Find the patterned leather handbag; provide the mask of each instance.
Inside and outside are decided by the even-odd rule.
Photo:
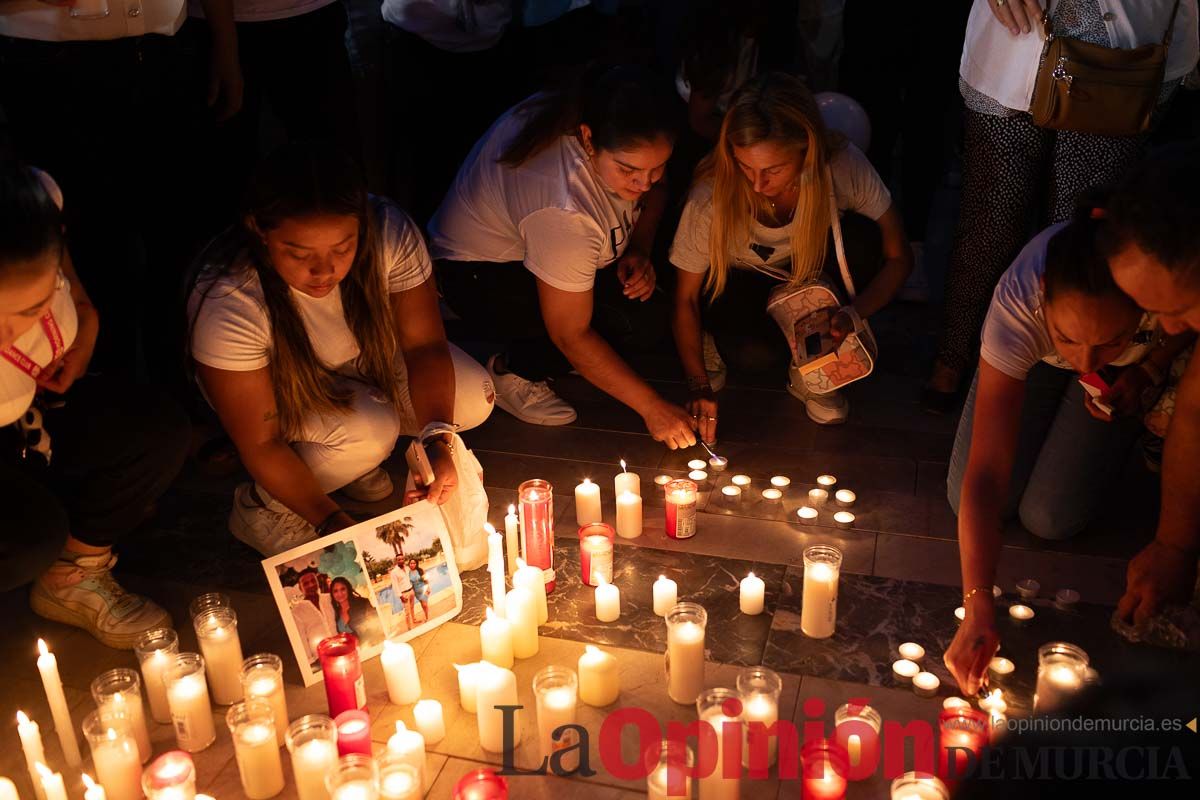
[[[835,288],[824,280],[816,279],[799,285],[783,284],[771,292],[766,310],[781,328],[791,350],[793,362],[800,370],[806,390],[816,394],[826,394],[868,376],[873,371],[878,352],[877,344],[868,325],[849,304],[843,305]],[[830,179],[830,208],[832,233],[840,273],[848,298],[851,302],[856,296],[854,283],[846,260],[836,200]],[[830,319],[840,308],[853,320],[854,330],[835,348],[829,331]]]

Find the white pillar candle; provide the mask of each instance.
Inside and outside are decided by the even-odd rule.
[[[213,701],[219,705],[230,705],[242,699],[244,695],[240,677],[242,664],[244,659],[237,627],[236,615],[231,608],[215,608],[201,614],[194,621],[195,629],[212,694]]]
[[[620,617],[620,593],[618,587],[608,582],[601,575],[600,583],[596,586],[594,594],[597,619],[602,622],[614,622]]]
[[[458,704],[469,714],[474,714],[476,710],[475,699],[479,692],[479,679],[480,661],[472,664],[454,664],[454,671],[458,673]]]
[[[289,726],[288,744],[298,800],[329,800],[329,793],[325,783],[325,776],[334,770],[339,759],[336,742],[336,728],[332,720],[322,715],[311,715],[299,719]]]
[[[925,650],[921,645],[911,642],[906,642],[899,646],[898,651],[901,658],[917,663],[921,662],[925,655]]]
[[[733,485],[743,488],[747,487],[753,482],[750,476],[742,474],[733,475],[731,481]]]
[[[243,790],[248,800],[265,800],[274,796],[284,789],[284,778],[279,748],[273,724],[263,721],[259,721],[237,726],[233,733],[235,753]]]
[[[705,647],[705,626],[697,621],[685,620],[672,624],[668,617],[668,635],[667,656],[669,665],[668,674],[668,695],[675,702],[681,704],[693,704],[703,688],[704,683]]]
[[[177,656],[176,661],[167,674],[167,693],[177,742],[180,748],[189,752],[196,752],[205,749],[216,737],[209,694],[205,679],[203,658],[195,654],[184,653]]]
[[[283,747],[290,721],[288,712],[282,674],[282,659],[272,654],[257,654],[246,659],[243,664],[242,679],[246,700],[262,700],[270,706],[276,732],[277,746]]]
[[[748,615],[757,615],[763,613],[764,605],[765,583],[751,572],[740,583],[739,606],[741,613]]]
[[[836,611],[841,553],[835,548],[823,545],[813,545],[804,551],[804,571],[801,622],[802,633],[812,638],[828,638],[834,634],[836,623]]]
[[[585,651],[578,660],[579,699],[590,706],[603,707],[616,703],[619,693],[619,677],[617,661],[614,656],[592,645],[585,645]]]
[[[713,746],[715,758],[711,761],[715,766],[709,775],[700,777],[700,800],[738,800],[740,793],[740,769],[737,775],[726,777],[724,767],[724,745],[723,726],[727,723],[735,725],[739,722],[739,718],[725,715],[720,707],[716,707],[705,713],[700,721],[709,724],[716,733],[715,742],[706,737],[699,738],[697,752],[700,763],[706,763],[710,757],[705,752],[709,746]]]
[[[404,641],[384,640],[381,661],[390,702],[397,705],[408,705],[416,702],[421,696],[421,684],[414,651],[411,645]]]
[[[894,662],[892,666],[893,675],[898,683],[910,684],[914,676],[920,672],[919,666],[915,663],[906,659],[901,659]]]
[[[39,799],[44,798],[41,787],[40,776],[37,771],[35,764],[46,762],[39,726],[22,711],[17,711],[18,732],[31,782]]]
[[[577,523],[579,527],[603,520],[599,485],[591,482],[589,478],[584,478],[582,482],[575,487],[575,506]]]
[[[512,706],[518,703],[517,685],[515,675],[509,670],[482,662],[477,675],[477,720],[480,745],[483,749],[493,753],[500,753],[503,749],[503,721],[502,712],[496,706]],[[513,736],[515,741],[520,742],[520,712],[511,712],[513,721]]]
[[[491,582],[492,600],[492,606],[501,617],[505,612],[504,602],[506,587],[502,537],[490,523],[485,523],[484,528],[487,534],[488,546],[488,570]]]
[[[510,579],[517,569],[517,561],[519,554],[519,518],[516,512],[515,505],[510,504],[504,520],[505,526],[505,541],[507,560],[507,568]]]
[[[50,652],[44,640],[39,638],[37,644],[39,654],[37,665],[65,760],[71,768],[77,768],[83,763],[74,727],[70,714],[54,654]]]
[[[614,478],[614,496],[619,497],[625,492],[630,492],[640,497],[640,475],[632,472],[628,472],[626,468],[626,462],[621,459],[620,464],[622,468],[622,472],[616,474]]]
[[[63,776],[59,773],[53,772],[43,764],[39,763],[35,765],[39,776],[39,781],[43,794],[47,800],[67,800],[67,796]]]
[[[513,588],[523,587],[529,591],[534,600],[537,625],[547,624],[548,618],[548,605],[545,587],[545,577],[542,569],[525,563],[522,559],[518,559],[518,570],[513,576],[512,582]]]
[[[482,656],[482,660],[507,669],[512,669],[514,659],[512,625],[508,620],[497,615],[489,606],[486,610],[486,617],[479,630]]]
[[[424,738],[427,744],[436,744],[445,737],[445,726],[442,706],[439,701],[431,699],[421,699],[413,708],[414,719],[417,728]]]
[[[508,593],[506,601],[508,613],[507,619],[511,626],[512,651],[515,658],[529,658],[536,654],[539,649],[536,600],[527,587],[516,587]]]
[[[652,593],[654,614],[665,617],[677,603],[677,582],[661,574],[653,585]]]
[[[773,487],[780,489],[790,486],[791,481],[789,477],[780,475],[771,477],[770,482]]]
[[[626,491],[618,495],[616,507],[616,533],[623,538],[636,538],[642,534],[643,520],[642,500],[641,496],[632,492]]]
[[[703,470],[691,470],[688,475],[689,479],[696,482],[701,482],[707,480],[708,476],[707,472]]]
[[[765,501],[773,503],[782,500],[782,491],[776,488],[767,488],[762,491],[762,497]]]
[[[396,721],[396,732],[388,739],[387,748],[390,757],[398,762],[408,764],[416,770],[420,779],[421,786],[425,786],[427,782],[425,777],[426,743],[423,735],[417,731],[408,729],[403,721]]]
[[[805,505],[797,509],[797,517],[802,521],[809,521],[818,518],[818,511],[813,507]]]
[[[915,692],[918,696],[925,697],[932,697],[936,694],[941,682],[934,673],[926,672],[918,672],[912,679],[912,684]]]
[[[87,773],[82,773],[81,778],[85,788],[84,800],[107,800],[107,796],[103,787],[92,779]],[[9,780],[5,778],[0,778],[0,800],[18,800],[15,788]],[[6,790],[12,786],[11,793]],[[9,787],[5,786],[6,781]]]
[[[691,459],[687,465],[690,470],[702,470],[706,468],[707,462],[701,459]]]

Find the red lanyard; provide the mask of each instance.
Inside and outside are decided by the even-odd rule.
[[[0,356],[7,360],[20,370],[36,380],[45,367],[36,363],[25,353],[11,345],[0,349]],[[58,360],[65,351],[63,336],[51,312],[47,311],[40,319],[41,326],[52,347],[51,364]]]

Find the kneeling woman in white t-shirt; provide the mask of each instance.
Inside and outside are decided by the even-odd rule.
[[[405,213],[388,201],[368,195],[361,172],[345,156],[308,145],[290,145],[266,158],[250,183],[242,223],[221,236],[202,257],[189,305],[191,351],[200,384],[255,481],[237,488],[229,524],[232,534],[265,554],[275,553],[354,523],[328,494],[339,489],[355,500],[374,501],[390,496],[393,484],[381,466],[402,434],[418,436],[424,443],[436,478],[425,490],[430,500],[443,503],[458,483],[453,458],[453,430],[478,426],[491,412],[493,393],[484,368],[447,342],[438,308],[430,261],[418,230]]]
[[[776,71],[751,80],[733,97],[713,153],[700,164],[669,255],[678,275],[674,306],[674,335],[692,396],[689,409],[700,421],[700,432],[710,441],[716,434],[717,400],[714,393],[725,383],[723,352],[750,370],[790,363],[788,390],[804,403],[809,418],[822,425],[845,421],[849,405],[837,391],[820,396],[806,391],[782,334],[765,309],[771,291],[788,283],[802,284],[825,274],[827,282],[845,292],[831,243],[831,191],[840,214],[848,266],[859,294],[850,304],[863,320],[886,306],[911,271],[912,258],[902,221],[884,184],[863,153],[837,133],[826,130],[813,96],[797,78]],[[844,311],[831,316],[831,330],[835,344],[854,328],[850,316]],[[702,310],[701,295],[707,290],[711,304]]]
[[[966,616],[945,660],[965,693],[973,694],[998,644],[992,588],[995,582],[1004,520],[1016,515],[1032,534],[1049,540],[1071,537],[1110,508],[1113,488],[1143,427],[1143,413],[1155,399],[1173,363],[1194,339],[1194,333],[1164,337],[1153,314],[1145,313],[1115,283],[1099,242],[1105,223],[1101,211],[1083,207],[1070,222],[1052,225],[1028,243],[998,282],[983,329],[980,364],[962,414],[949,465],[948,496],[957,516]],[[1103,369],[1110,388],[1093,400],[1077,379]]]

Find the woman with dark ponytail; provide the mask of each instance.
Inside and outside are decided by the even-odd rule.
[[[419,231],[405,213],[389,201],[368,195],[362,173],[348,157],[321,145],[293,144],[276,151],[260,164],[248,189],[241,223],[220,236],[202,256],[189,303],[191,353],[200,384],[255,481],[237,487],[229,524],[233,535],[268,556],[354,523],[328,494],[337,490],[363,503],[382,500],[393,493],[391,478],[381,467],[401,434],[416,436],[426,447],[435,479],[418,493],[442,504],[456,488],[455,431],[477,426],[491,413],[492,393],[483,368],[447,342],[438,308],[430,261]]]
[[[63,198],[56,183],[45,173],[0,156],[0,507],[4,507],[4,523],[0,528],[0,592],[34,580],[30,601],[35,614],[82,628],[110,647],[130,649],[145,630],[170,625],[170,616],[154,602],[125,591],[110,574],[117,560],[112,545],[139,525],[181,468],[191,438],[186,416],[160,393],[87,373],[101,322],[73,268],[61,214]]]
[[[682,108],[670,85],[642,69],[621,67],[604,70],[593,67],[567,88],[535,95],[504,114],[473,148],[429,226],[439,282],[449,306],[465,319],[506,341],[506,348],[488,361],[499,406],[528,424],[565,425],[575,420],[577,412],[553,392],[545,382],[575,369],[589,381],[640,413],[652,437],[674,448],[695,444],[695,422],[684,409],[667,402],[629,367],[614,349],[647,347],[666,334],[666,311],[650,301],[655,289],[655,272],[649,256],[666,195],[659,183],[674,143]]]
[[[1035,537],[1060,540],[1080,532],[1101,513],[1143,427],[1143,415],[1153,404],[1174,361],[1194,339],[1194,334],[1165,335],[1155,314],[1145,312],[1116,285],[1103,246],[1108,221],[1100,196],[1086,198],[1071,220],[1050,226],[1028,243],[1001,278],[994,293],[983,330],[980,365],[963,411],[949,466],[948,497],[957,515],[966,617],[944,659],[963,691],[973,696],[998,645],[993,596],[1004,521],[1015,516]]]

